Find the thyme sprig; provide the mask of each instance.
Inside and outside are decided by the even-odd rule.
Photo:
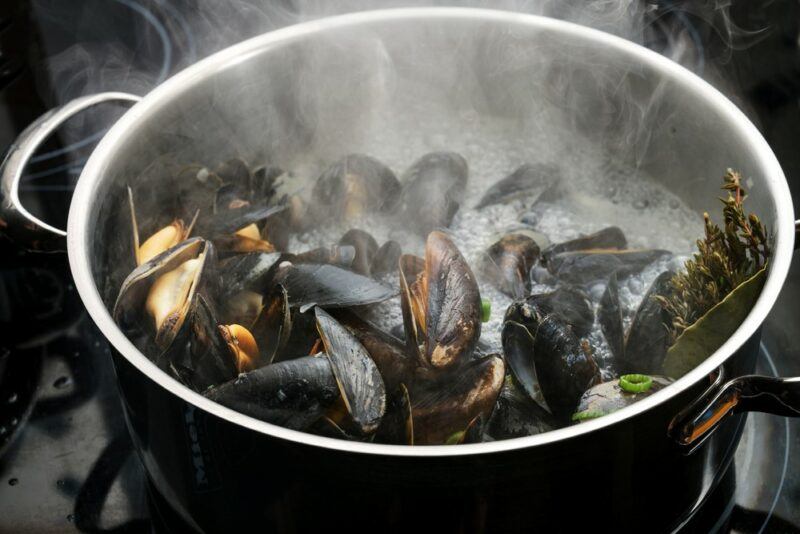
[[[738,172],[728,169],[725,175],[722,189],[728,192],[727,198],[719,198],[723,204],[724,230],[713,222],[708,213],[704,213],[705,236],[697,241],[698,252],[684,264],[684,270],[677,273],[670,281],[672,291],[669,295],[656,297],[671,317],[671,332],[673,340],[714,306],[720,302],[739,285],[754,275],[765,266],[771,254],[770,239],[766,227],[754,213],[745,214],[744,203],[747,195],[741,184],[742,178]]]

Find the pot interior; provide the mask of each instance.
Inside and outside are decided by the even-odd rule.
[[[255,165],[268,163],[287,169],[317,169],[348,153],[362,152],[387,162],[398,174],[417,157],[433,149],[502,155],[493,171],[469,176],[474,187],[484,188],[513,169],[512,161],[556,164],[567,181],[585,180],[595,174],[612,174],[659,182],[699,215],[688,223],[700,227],[700,212],[719,213],[720,179],[728,167],[742,171],[750,194],[748,206],[772,228],[776,227],[778,208],[767,181],[782,178],[766,176],[762,153],[739,125],[733,125],[728,106],[717,93],[690,80],[684,71],[638,48],[576,26],[530,17],[484,16],[423,16],[418,9],[413,16],[352,18],[348,21],[281,32],[245,43],[192,68],[162,86],[132,112],[124,131],[117,130],[111,153],[94,154],[102,163],[102,176],[97,180],[87,242],[93,278],[108,308],[127,270],[116,268],[130,253],[126,184],[168,173],[176,165],[198,163],[211,166],[235,156]],[[158,209],[158,190],[151,208]]]

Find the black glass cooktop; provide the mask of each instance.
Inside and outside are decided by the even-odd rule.
[[[72,286],[66,256],[22,253],[9,244],[0,245],[0,532],[181,532],[181,527],[163,504],[153,499],[126,430],[106,343],[89,319]],[[56,103],[93,91],[121,89],[141,94],[171,73],[229,42],[202,40],[197,25],[219,24],[206,15],[223,13],[200,0],[6,0],[0,3],[0,151],[34,118]],[[760,127],[782,162],[796,198],[800,191],[800,156],[795,147],[800,129],[800,8],[794,3],[741,1],[730,2],[731,23],[747,38],[742,46],[720,48],[719,35],[707,25],[715,22],[679,2],[647,2],[656,16],[646,35],[653,48],[663,47],[674,31],[682,32],[692,48],[690,69],[708,75],[711,65],[725,73],[730,93]],[[800,533],[800,421],[755,414],[749,416],[733,464],[703,508],[683,526],[687,532]],[[103,132],[93,120],[73,125],[63,136],[37,154],[22,189],[34,209],[54,223],[63,223],[70,191],[88,154]],[[765,325],[758,372],[769,375],[800,376],[800,263],[795,262],[781,297]],[[238,1],[225,14],[242,25],[237,40],[290,22],[303,2]],[[370,7],[370,2],[345,2],[347,9]],[[415,0],[391,5],[427,3]]]

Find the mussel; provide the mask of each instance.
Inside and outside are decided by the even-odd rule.
[[[388,398],[386,414],[382,420],[379,428],[375,435],[375,441],[380,443],[410,445],[414,445],[414,428],[411,404],[408,390],[405,385],[401,383]]]
[[[269,364],[240,375],[235,379],[204,392],[208,398],[248,415],[293,429],[305,429],[324,415],[347,432],[363,435],[371,434],[378,428],[386,408],[386,393],[380,374],[364,348],[345,328],[320,308],[315,308],[317,329],[325,354],[295,358]],[[344,411],[337,410],[337,402],[343,406]]]
[[[666,296],[671,289],[670,281],[674,273],[666,270],[656,278],[642,300],[635,313],[627,333],[623,338],[622,322],[616,275],[612,275],[602,298],[600,306],[600,323],[605,337],[614,357],[615,364],[619,373],[645,373],[650,374],[659,372],[669,346],[669,316],[657,301],[656,296]]]
[[[502,333],[502,343],[507,362],[517,381],[531,398],[536,399],[538,386],[552,414],[562,421],[568,421],[583,391],[600,381],[599,368],[587,343],[580,340],[557,312],[548,313],[531,301],[518,301],[510,305],[505,315]]]
[[[481,332],[481,300],[476,280],[469,266],[453,242],[443,232],[435,231],[429,234],[426,242],[425,260],[407,255],[401,257],[400,268],[401,299],[407,346],[412,354],[416,354],[424,365],[436,368],[449,367],[470,356],[475,348]]]
[[[279,284],[286,288],[290,304],[304,311],[316,305],[325,308],[344,308],[372,304],[386,300],[397,294],[395,290],[370,278],[330,264],[299,263],[291,260],[283,260],[276,267],[273,278],[273,283]]]
[[[403,177],[403,191],[399,207],[400,221],[424,237],[432,230],[448,227],[459,208],[463,199],[468,177],[468,165],[463,157],[453,152],[435,152],[424,155],[407,170]]]
[[[218,325],[218,328],[235,364],[238,373],[250,371],[260,366],[260,353],[257,342],[250,331],[246,328],[237,324],[230,325]]]
[[[351,333],[321,308],[315,308],[318,332],[325,349],[325,354],[329,360],[352,426],[359,435],[372,434],[378,427],[386,409],[386,398],[385,387],[379,371],[366,350]]]
[[[508,439],[542,433],[557,427],[557,423],[551,414],[545,410],[520,388],[513,375],[507,375],[495,408],[487,424],[487,432],[494,439]]]
[[[284,205],[273,206],[247,204],[242,207],[224,210],[202,220],[198,225],[198,232],[210,239],[222,250],[239,253],[260,252],[273,252],[277,250],[276,246],[261,235],[261,230],[258,225],[272,217],[280,216],[288,207]]]
[[[256,342],[261,349],[261,359],[267,364],[272,363],[281,351],[287,346],[293,326],[292,316],[287,291],[282,285],[276,284],[271,287],[264,297],[262,306],[252,326],[252,333]]]
[[[214,170],[216,174],[226,184],[231,186],[239,191],[239,198],[250,201],[254,200],[252,193],[253,189],[252,184],[252,174],[248,165],[242,160],[238,158],[231,158],[219,164]]]
[[[134,269],[123,282],[112,312],[114,318],[124,331],[133,336],[132,332],[142,331],[144,322],[149,322],[150,326],[149,330],[154,332],[153,340],[157,348],[162,352],[168,348],[182,327],[194,301],[194,296],[205,275],[205,271],[212,262],[213,249],[210,243],[200,238],[191,238],[158,255]]]
[[[361,154],[349,154],[332,165],[320,175],[312,191],[313,206],[327,207],[323,211],[336,220],[351,220],[369,212],[387,211],[392,209],[399,197],[400,185],[394,173],[382,163],[374,158]]]
[[[181,377],[182,381],[198,391],[203,391],[211,386],[216,386],[235,378],[239,372],[235,357],[221,331],[217,317],[211,305],[202,294],[198,294],[196,303],[193,307],[190,319],[190,328],[187,334],[187,347],[178,347],[175,353],[168,357],[170,367]],[[186,363],[181,362],[185,357],[178,352],[186,351],[190,360]]]
[[[332,246],[320,247],[295,254],[288,254],[283,256],[282,260],[297,263],[328,264],[350,269],[356,257],[356,248],[350,245],[330,245]]]
[[[187,226],[181,218],[176,218],[169,224],[159,229],[142,242],[139,232],[139,224],[134,201],[132,189],[128,187],[128,198],[131,217],[132,235],[136,266],[147,262],[159,254],[177,245],[189,237],[200,211],[195,212],[194,217]]]
[[[483,358],[467,363],[454,372],[442,372],[436,379],[416,382],[410,391],[414,432],[414,443],[422,445],[441,444],[445,443],[457,433],[466,431],[475,418],[481,416],[486,420],[490,417],[502,387],[505,374],[505,362],[499,355],[490,355]]]
[[[402,383],[411,383],[419,361],[406,351],[403,341],[384,331],[368,321],[360,317],[351,310],[341,309],[330,312],[363,345],[378,368],[386,386],[389,391],[395,391]]]
[[[351,265],[352,270],[360,274],[369,276],[371,272],[371,263],[378,250],[379,246],[376,240],[368,232],[354,228],[345,233],[339,241],[339,245],[352,246],[355,251],[355,255]]]
[[[242,291],[252,291],[261,292],[266,290],[271,270],[282,254],[276,252],[272,253],[254,252],[255,253],[238,254],[220,263],[221,292],[221,298],[226,299]]]
[[[579,337],[584,337],[588,335],[594,323],[594,313],[587,294],[580,289],[570,286],[562,286],[550,292],[531,295],[527,300],[528,304],[536,307],[544,314],[557,314],[573,331]]]
[[[627,248],[627,239],[622,231],[619,227],[614,226],[604,228],[594,233],[549,246],[542,252],[543,262],[546,263],[554,255],[566,252],[585,251],[600,249],[607,249],[622,250]]]
[[[600,301],[598,309],[598,321],[612,355],[616,361],[622,361],[624,357],[624,330],[622,309],[619,297],[619,290],[617,274],[612,272]]]
[[[339,389],[329,360],[322,355],[297,358],[271,364],[241,375],[235,379],[209,390],[204,393],[210,399],[246,415],[292,429],[301,430],[306,428],[320,417],[332,406],[339,396]]]
[[[484,270],[489,277],[502,292],[516,299],[523,298],[530,293],[531,283],[529,272],[539,258],[540,248],[536,241],[530,236],[521,231],[507,234],[489,247],[484,264]]]
[[[350,268],[355,272],[368,276],[380,276],[394,269],[402,252],[399,243],[389,240],[381,246],[368,232],[358,229],[351,229],[343,235],[339,242],[340,247],[352,247],[355,253]]]
[[[394,271],[402,254],[402,250],[400,244],[392,240],[388,240],[376,252],[370,264],[370,271],[373,276],[381,276],[387,273]]]
[[[475,207],[481,209],[489,205],[501,203],[507,203],[515,199],[522,198],[533,204],[547,191],[552,188],[560,179],[560,174],[557,168],[551,165],[526,163],[517,168],[510,174],[490,187]]]
[[[630,275],[639,272],[652,263],[665,256],[670,255],[670,251],[654,249],[630,249],[626,250],[608,249],[593,249],[558,253],[549,257],[547,261],[547,268],[550,273],[561,281],[574,284],[584,285],[606,280],[612,273],[616,272],[620,275]]]

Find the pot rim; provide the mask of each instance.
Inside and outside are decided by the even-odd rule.
[[[273,437],[305,445],[352,453],[413,457],[457,456],[494,453],[545,445],[592,433],[643,413],[688,389],[705,378],[722,364],[757,331],[776,300],[789,270],[795,231],[791,195],[781,167],[764,138],[743,112],[715,88],[685,68],[653,51],[619,37],[581,25],[541,16],[478,8],[425,7],[365,11],[306,22],[266,33],[220,51],[183,70],[160,85],[124,114],[99,143],[83,170],[76,186],[68,216],[67,247],[72,274],[79,294],[91,317],[114,348],[148,378],[187,402],[229,422]],[[102,300],[91,274],[90,259],[90,237],[93,231],[90,209],[108,162],[126,137],[149,112],[164,102],[179,98],[185,87],[235,63],[244,62],[268,48],[277,50],[282,44],[330,30],[384,21],[411,19],[452,19],[492,21],[553,31],[595,41],[597,45],[610,47],[634,60],[648,64],[695,93],[729,120],[729,126],[751,141],[766,184],[776,205],[775,246],[767,279],[759,299],[746,319],[729,339],[700,365],[668,387],[630,406],[598,419],[537,435],[478,444],[418,446],[390,445],[344,441],[292,430],[250,417],[216,403],[183,385],[162,371],[133,345],[116,325]]]

